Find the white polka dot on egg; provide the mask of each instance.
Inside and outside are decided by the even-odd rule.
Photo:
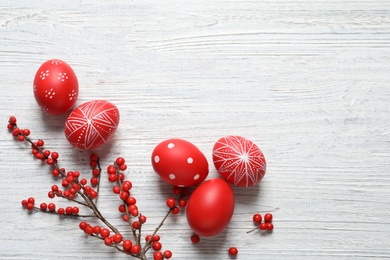
[[[169,178],[172,180],[176,178],[177,177],[173,174],[169,174]]]
[[[189,157],[187,160],[188,165],[189,164],[192,164],[193,162],[193,158]]]
[[[200,175],[198,174],[197,173],[194,177],[194,181],[195,180],[199,179]]]
[[[158,163],[160,160],[159,156],[157,154],[154,158],[155,163]]]
[[[172,143],[169,143],[167,147],[171,149],[176,145]]]

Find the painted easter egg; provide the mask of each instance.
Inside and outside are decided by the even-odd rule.
[[[88,150],[96,148],[108,142],[118,127],[120,116],[118,108],[110,102],[103,100],[94,100],[82,104],[73,110],[65,122],[65,136],[70,143],[77,148],[84,150]]]
[[[206,158],[202,152],[193,144],[183,139],[168,139],[158,144],[152,152],[152,165],[156,173],[166,182],[172,185],[182,187],[187,187],[192,186],[201,182],[207,177],[209,171],[208,168],[208,163]]]
[[[213,162],[215,167],[219,173],[221,175],[229,182],[236,186],[247,187],[253,186],[261,181],[265,174],[266,170],[266,161],[263,154],[256,144],[246,138],[238,136],[227,136],[219,139],[215,144],[213,148]]]
[[[56,59],[51,59],[42,64],[36,73],[34,80],[33,87],[34,96],[38,104],[42,109],[44,111],[52,115],[60,115],[70,110],[75,105],[78,95],[78,80],[72,68],[64,61]]]

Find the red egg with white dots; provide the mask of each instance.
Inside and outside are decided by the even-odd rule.
[[[219,139],[215,144],[213,148],[213,162],[216,169],[227,181],[236,186],[244,187],[248,187],[258,184],[263,178],[266,171],[266,161],[264,155],[255,143],[241,136],[227,136]]]
[[[109,141],[115,132],[119,124],[120,116],[118,108],[113,103],[103,100],[95,100],[84,103],[73,110],[65,122],[65,136],[70,143],[78,149],[85,150],[95,149]]]
[[[183,139],[169,139],[162,142],[156,146],[152,153],[152,165],[156,173],[166,182],[172,185],[182,187],[187,187],[195,185],[203,181],[207,176],[209,171],[208,168],[208,163],[206,158],[202,152],[193,144]]]
[[[75,104],[78,97],[78,80],[72,68],[64,61],[57,59],[53,59],[47,61],[41,65],[35,75],[33,86],[33,90],[36,101],[42,110],[52,115],[60,115],[65,113],[71,109]]]

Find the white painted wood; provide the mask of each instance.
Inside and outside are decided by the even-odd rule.
[[[65,116],[53,117],[41,113],[32,94],[33,77],[39,65],[50,58],[59,58],[67,61],[77,73],[80,85],[79,104],[94,99],[107,99],[116,104],[121,112],[121,124],[111,144],[98,151],[102,156],[104,166],[120,155],[127,159],[131,178],[141,211],[149,217],[145,231],[151,231],[165,214],[164,199],[170,195],[170,188],[159,180],[151,168],[150,155],[156,143],[171,137],[180,137],[193,142],[205,153],[210,163],[210,177],[218,176],[211,162],[211,148],[219,137],[230,134],[242,135],[255,142],[264,152],[268,165],[267,174],[260,185],[248,190],[236,188],[236,211],[228,228],[220,235],[205,239],[195,247],[189,240],[191,232],[183,215],[169,219],[161,231],[163,247],[173,251],[174,259],[229,259],[226,249],[235,245],[239,250],[238,259],[390,259],[390,176],[390,1],[310,1],[306,0],[190,1],[20,1],[2,0],[0,4],[0,117],[4,127],[0,132],[1,197],[0,224],[0,259],[123,259],[127,257],[82,234],[78,229],[76,220],[41,214],[27,214],[20,206],[21,199],[33,196],[39,201],[48,201],[46,194],[53,182],[47,167],[32,159],[28,147],[13,140],[5,127],[8,116],[15,115],[22,127],[30,127],[33,137],[46,139],[46,148],[59,151],[62,166],[89,174],[88,153],[73,150],[62,135]],[[253,227],[251,220],[253,213],[273,210],[275,231],[269,235],[245,232]],[[109,185],[104,181],[99,204],[105,215],[122,229],[127,229],[118,219],[116,208],[119,201],[109,193]]]

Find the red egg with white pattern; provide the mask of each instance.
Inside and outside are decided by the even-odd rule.
[[[75,104],[78,97],[78,81],[75,73],[71,67],[64,61],[57,59],[52,59],[43,63],[37,71],[34,79],[33,90],[36,101],[42,110],[52,115],[60,115],[65,113],[71,109]]]
[[[103,100],[94,100],[82,104],[73,110],[71,114],[68,117],[65,123],[65,135],[70,144],[81,150],[88,150],[97,148],[110,140],[115,132],[119,124],[120,116],[118,108],[113,103]]]
[[[213,148],[213,162],[216,169],[227,181],[236,186],[245,187],[249,187],[258,184],[264,177],[266,170],[266,161],[264,155],[255,143],[241,136],[227,136],[219,139],[215,144]]]
[[[185,140],[175,138],[163,141],[156,146],[152,153],[152,165],[156,173],[166,182],[172,185],[182,187],[187,187],[195,185],[203,181],[207,176],[209,171],[208,168],[208,163],[206,158],[202,152],[193,144]]]

